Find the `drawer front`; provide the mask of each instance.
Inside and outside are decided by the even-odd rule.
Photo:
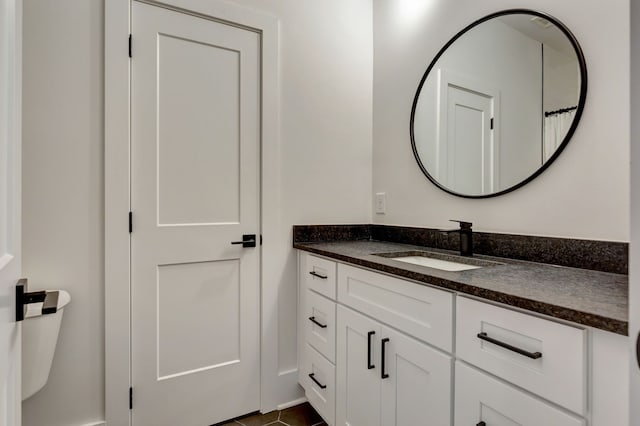
[[[307,294],[306,303],[306,310],[304,318],[305,341],[309,344],[333,363],[335,362],[336,303],[310,290],[306,290]]]
[[[303,253],[301,260],[301,280],[305,283],[307,288],[315,291],[331,299],[336,300],[336,262],[331,261],[305,253]]]
[[[456,341],[456,351],[458,357],[491,373],[580,414],[584,414],[586,406],[586,355],[585,351],[586,331],[463,297],[458,297],[457,302]]]
[[[305,345],[306,353],[302,379],[301,383],[305,389],[305,394],[309,402],[323,418],[327,424],[331,426],[335,424],[335,366],[325,359],[325,358],[309,345]]]
[[[457,361],[456,365],[455,400],[455,425],[465,426],[482,424],[482,422],[488,426],[539,426],[543,425],[564,426],[582,426],[586,424],[584,420],[573,416],[550,405],[537,398],[464,364]]]
[[[452,336],[453,294],[448,292],[342,264],[338,264],[338,300],[343,303],[376,319],[401,330],[405,333],[436,346],[451,353],[452,347]]]

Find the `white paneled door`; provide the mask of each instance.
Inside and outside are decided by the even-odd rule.
[[[447,127],[447,140],[446,144],[448,180],[448,184],[458,192],[478,195],[493,192],[492,181],[492,157],[493,153],[492,138],[492,128],[490,122],[492,118],[493,98],[477,92],[454,86],[449,86],[447,93]]]
[[[253,31],[135,1],[132,10],[131,109],[131,144],[132,213],[131,256],[133,425],[208,426],[259,409],[260,405],[260,250],[260,167],[260,35]],[[257,242],[254,247],[231,243],[243,240],[243,235]]]
[[[21,250],[20,200],[21,196],[21,123],[20,119],[21,103],[21,28],[22,4],[20,0],[0,0],[0,426],[19,426],[21,422],[21,327],[15,320],[15,286],[21,274],[20,254]]]

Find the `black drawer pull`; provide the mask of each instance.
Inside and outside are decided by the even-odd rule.
[[[376,367],[375,366],[372,362],[372,354],[371,356],[372,350],[372,336],[375,335],[375,331],[372,331],[368,332],[368,339],[367,360],[367,368],[369,369],[373,369]]]
[[[309,274],[316,277],[323,279],[327,279],[328,277],[326,275],[322,275],[317,273],[314,271],[310,271]]]
[[[486,426],[486,423],[483,421],[482,421],[478,423],[477,422],[476,426]]]
[[[327,385],[322,385],[315,377],[315,373],[310,373],[308,376],[322,389],[328,388],[327,387]]]
[[[385,370],[385,357],[386,359],[385,353],[386,343],[387,343],[391,340],[388,338],[383,338],[381,341],[381,378],[384,379],[389,377]]]
[[[310,321],[321,328],[327,328],[327,326],[326,324],[322,324],[317,321],[316,322],[315,316],[313,316],[308,318]]]
[[[481,339],[496,345],[517,353],[532,359],[538,359],[542,357],[542,352],[531,352],[524,350],[503,342],[499,341],[488,336],[486,332],[477,333],[477,337]]]

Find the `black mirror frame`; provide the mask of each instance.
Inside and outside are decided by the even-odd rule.
[[[556,159],[564,149],[572,137],[579,123],[585,104],[587,92],[587,72],[586,63],[583,52],[575,36],[565,25],[555,18],[547,14],[529,9],[508,9],[490,14],[475,21],[460,31],[443,46],[431,62],[424,74],[418,86],[412,106],[410,120],[410,139],[414,156],[421,170],[432,183],[445,192],[459,197],[475,199],[489,198],[503,195],[524,186],[545,171]],[[419,96],[423,86],[429,74],[439,59],[454,42],[468,31],[486,21],[498,17],[513,14],[523,14],[536,16],[544,19],[554,24],[569,40],[575,51],[579,63],[581,83],[578,105],[574,119],[562,142],[550,158],[528,177],[515,185],[500,191],[489,194],[477,195],[469,195],[456,192],[444,186],[429,174],[419,156],[416,146],[414,131],[414,121]]]

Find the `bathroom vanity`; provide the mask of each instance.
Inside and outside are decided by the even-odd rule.
[[[316,243],[294,242],[299,261],[298,338],[299,380],[309,401],[330,425],[374,426],[407,425],[623,425],[627,423],[628,346],[626,335],[627,275],[479,255],[467,260],[450,251],[396,243],[363,240]],[[441,268],[464,268],[466,264],[474,269],[448,271]],[[431,258],[446,264],[430,263]],[[424,257],[430,267],[420,263]]]

